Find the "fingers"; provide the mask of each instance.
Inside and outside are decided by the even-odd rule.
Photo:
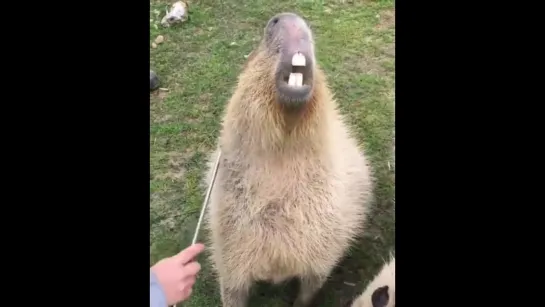
[[[193,285],[195,284],[196,280],[195,276],[191,276],[182,281],[182,284],[180,289],[182,297],[182,300],[184,300],[188,298],[191,294]]]
[[[193,259],[200,253],[204,250],[204,245],[199,243],[190,246],[182,251],[176,256],[181,263],[181,264],[185,264]]]
[[[183,295],[183,300],[185,300],[190,297],[190,296],[192,292],[192,288],[186,288],[188,289],[184,290]]]
[[[183,267],[184,274],[186,274],[186,276],[194,276],[200,271],[201,267],[199,263],[197,262],[192,262]]]
[[[182,284],[184,289],[190,288],[194,285],[196,281],[196,277],[194,275],[190,277],[189,277],[184,280],[183,280]]]

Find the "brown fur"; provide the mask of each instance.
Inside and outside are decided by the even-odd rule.
[[[364,292],[353,302],[352,307],[395,307],[395,257],[391,255],[391,259],[386,263],[384,265],[381,270],[369,284],[366,288]],[[387,304],[383,305],[377,306],[379,304],[373,304],[372,295],[378,288],[388,286],[387,294],[388,292],[388,297]]]
[[[301,289],[295,305],[305,306],[321,286],[354,239],[361,233],[371,197],[372,185],[367,161],[342,120],[323,73],[316,64],[314,74],[314,85],[311,99],[300,112],[288,112],[276,101],[273,72],[275,64],[263,43],[249,56],[243,71],[240,75],[236,89],[228,104],[219,141],[222,156],[207,213],[207,225],[211,234],[210,248],[212,261],[219,277],[223,307],[246,307],[250,287],[255,281],[262,280],[277,283],[293,277],[300,277]],[[209,185],[218,151],[211,155],[205,183]]]

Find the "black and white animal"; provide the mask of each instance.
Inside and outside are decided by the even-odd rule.
[[[368,285],[365,290],[353,303],[351,307],[395,307],[395,256],[391,256],[388,262],[384,264],[381,270]]]

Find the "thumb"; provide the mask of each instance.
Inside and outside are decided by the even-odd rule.
[[[195,244],[188,247],[182,251],[177,255],[176,256],[177,260],[182,264],[186,264],[187,263],[193,259],[204,250],[204,245],[199,243]]]

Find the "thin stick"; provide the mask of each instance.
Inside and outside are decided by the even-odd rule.
[[[209,199],[217,174],[221,155],[221,150],[220,152],[219,150],[217,159],[215,163],[214,169],[213,176],[208,188],[202,207],[201,212],[192,242],[192,246],[196,243],[199,232],[203,218]]]
[[[221,155],[221,151],[218,151],[218,155],[214,168],[213,176],[208,188],[206,196],[202,206],[201,212],[192,242],[193,246],[196,242],[201,225],[202,221],[209,199],[215,180],[217,173],[219,165],[219,163]],[[172,307],[177,307],[176,304]]]

